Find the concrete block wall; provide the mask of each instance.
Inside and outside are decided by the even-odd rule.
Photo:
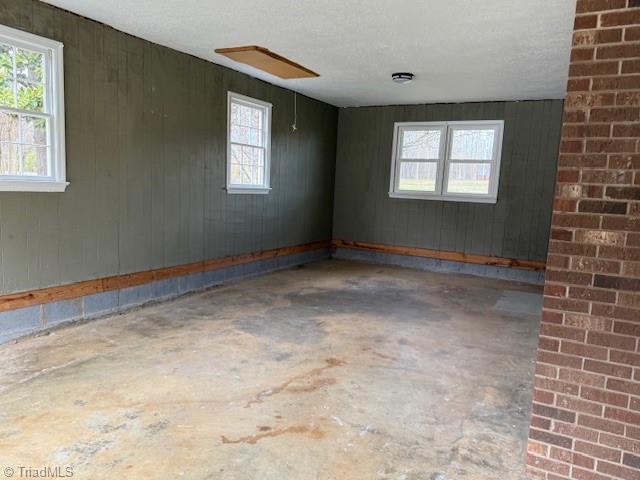
[[[544,272],[507,267],[478,264],[413,256],[353,249],[337,248],[333,255],[334,258],[400,266],[441,273],[472,275],[482,277],[499,279],[539,285],[544,284]]]
[[[243,279],[273,271],[328,258],[330,254],[329,248],[310,251],[256,261],[198,273],[174,277],[145,284],[76,298],[27,307],[0,313],[0,344],[68,322],[93,318],[125,311],[151,302],[171,299],[187,293],[195,292],[228,282]]]
[[[547,480],[578,479],[585,480],[640,480],[640,0],[578,0],[555,195],[535,380],[534,400],[527,460],[529,476]]]

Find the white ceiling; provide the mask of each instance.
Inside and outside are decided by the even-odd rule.
[[[564,98],[565,93],[575,0],[214,0],[45,0],[52,4],[97,20],[133,35],[194,55],[339,106],[344,106]],[[214,53],[215,48],[251,45],[260,45],[318,72],[322,76],[312,79],[282,80]],[[389,76],[396,71],[411,71],[417,76],[412,84],[402,85],[393,84]]]

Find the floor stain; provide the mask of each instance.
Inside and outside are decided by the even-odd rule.
[[[333,368],[343,366],[347,363],[342,360],[334,358],[325,359],[326,366],[315,368],[301,374],[297,375],[278,385],[267,390],[264,390],[246,403],[245,408],[250,408],[253,404],[262,403],[264,399],[281,393],[286,390],[295,393],[306,393],[314,391],[322,387],[332,385],[336,383],[335,379],[313,379],[326,371]],[[298,386],[293,384],[302,381],[309,381],[308,385]]]
[[[148,425],[145,428],[146,431],[153,435],[157,434],[163,430],[164,430],[169,427],[169,422],[166,420],[162,420]]]
[[[333,260],[231,283],[203,292],[98,320],[52,330],[50,334],[0,347],[0,448],[5,465],[74,465],[74,479],[129,478],[152,480],[175,478],[234,480],[328,480],[345,479],[408,480],[465,479],[482,480],[522,480],[530,410],[539,317],[493,308],[506,290],[542,297],[542,289],[511,282]]]
[[[221,437],[222,444],[237,444],[244,443],[253,445],[263,439],[277,437],[290,434],[305,435],[313,439],[320,439],[325,436],[324,432],[317,427],[311,428],[307,426],[293,426],[285,428],[275,429],[266,432],[253,435],[232,440],[223,435]]]
[[[373,351],[375,352],[372,352],[373,355],[379,358],[392,361],[397,361],[398,359],[399,358],[387,355],[377,352]]]

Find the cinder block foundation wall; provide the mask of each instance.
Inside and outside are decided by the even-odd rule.
[[[640,0],[578,0],[556,188],[536,372],[533,411],[528,448],[528,471],[532,477],[551,480],[568,479],[598,480],[613,479],[640,480],[640,58]]]

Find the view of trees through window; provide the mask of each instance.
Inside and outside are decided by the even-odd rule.
[[[450,151],[447,159],[448,167],[446,183],[446,191],[452,193],[488,194],[491,168],[494,151],[495,129],[462,129],[451,128]],[[437,176],[439,160],[442,156],[440,151],[441,137],[445,132],[440,129],[410,129],[402,130],[399,177],[399,190],[433,192],[437,190]]]
[[[436,191],[436,186],[441,137],[445,133],[439,129],[428,130],[422,129],[407,129],[402,131],[402,141],[401,145],[399,185],[400,190],[431,192]]]
[[[484,130],[476,129],[452,129],[451,149],[448,175],[447,191],[457,193],[487,194],[489,190],[489,183],[491,171],[491,163],[493,156],[495,130],[491,129]]]
[[[230,116],[230,152],[231,156],[230,175],[230,184],[237,185],[262,186],[265,182],[265,156],[266,150],[264,130],[264,112],[262,108],[253,107],[240,103],[232,102]]]
[[[11,176],[50,176],[48,137],[49,119],[46,109],[45,87],[45,61],[44,54],[0,43],[0,175]]]

